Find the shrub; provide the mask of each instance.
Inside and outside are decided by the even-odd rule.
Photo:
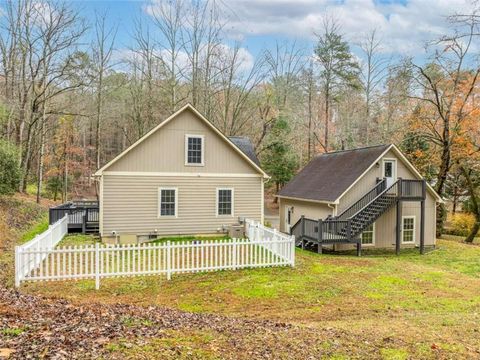
[[[15,192],[19,185],[21,172],[18,163],[18,151],[16,147],[12,144],[6,141],[0,140],[0,194],[10,194]]]
[[[457,213],[451,217],[451,227],[448,232],[453,235],[464,236],[468,235],[475,222],[475,218],[474,215],[467,213]]]

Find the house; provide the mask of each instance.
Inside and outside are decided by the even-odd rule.
[[[320,253],[324,245],[334,246],[336,250],[356,246],[359,253],[362,246],[377,248],[394,248],[398,251],[402,248],[420,246],[422,253],[426,246],[435,246],[436,204],[443,201],[439,196],[395,145],[389,144],[321,154],[312,159],[278,194],[280,210],[280,231],[295,234],[299,245],[316,247]]]
[[[227,137],[192,106],[186,105],[154,128],[100,169],[95,174],[99,181],[99,233],[105,241],[119,240],[123,242],[135,242],[146,238],[168,235],[213,234],[225,231],[231,225],[238,222],[238,218],[247,218],[263,222],[263,203],[264,181],[269,177],[260,167],[252,145],[247,137]]]

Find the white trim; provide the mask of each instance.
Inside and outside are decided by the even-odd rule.
[[[103,234],[103,189],[104,181],[103,177],[100,178],[99,205],[99,228],[100,236],[104,235]]]
[[[203,135],[189,134],[185,134],[185,166],[205,166],[204,156],[205,154],[205,136]],[[188,139],[191,138],[197,138],[201,139],[201,163],[189,163],[188,160]]]
[[[148,172],[126,171],[106,171],[101,175],[122,176],[152,176],[175,177],[210,177],[231,178],[262,177],[261,174],[235,173],[208,173],[186,172]]]
[[[225,141],[242,157],[254,168],[261,174],[266,178],[271,178],[242,151],[227,137],[209,121],[201,114],[190,104],[187,104],[171,115],[165,120],[155,127],[118,155],[98,170],[95,174],[95,176],[101,176],[104,170],[113,164],[146,139],[154,133],[159,129],[167,124],[185,110],[189,109],[195,114],[203,121],[216,133]]]
[[[264,183],[263,179],[260,179],[261,183],[261,205],[260,203],[261,209],[261,224],[264,225],[265,223],[264,208],[265,204],[264,193]]]
[[[178,188],[176,187],[158,187],[158,193],[157,198],[158,196],[157,205],[157,217],[160,218],[178,218]],[[174,190],[175,192],[175,215],[161,215],[161,191],[163,190]]]
[[[414,215],[405,215],[407,216],[402,216],[401,233],[401,243],[404,244],[416,244],[416,216]],[[413,219],[413,236],[412,234],[413,241],[411,242],[405,242],[404,239],[404,220],[407,219]]]
[[[376,242],[376,224],[375,222],[371,225],[373,226],[372,237],[372,242],[371,244],[367,244],[363,243],[363,238],[362,240],[363,235],[363,231],[361,235],[362,246],[371,247],[369,246],[374,247]]]
[[[215,215],[220,218],[222,217],[226,217],[231,218],[229,217],[234,217],[234,188],[230,187],[217,187],[216,189],[215,208]],[[218,213],[219,193],[220,190],[230,190],[231,192],[231,214],[220,214]]]
[[[285,199],[301,201],[308,202],[318,203],[330,205],[335,205],[339,203],[338,201],[328,201],[316,200],[301,198],[292,197],[280,195],[276,195],[276,197]]]

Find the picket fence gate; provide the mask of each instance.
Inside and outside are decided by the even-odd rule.
[[[98,290],[101,278],[165,274],[167,279],[171,279],[172,274],[179,273],[198,272],[273,266],[295,266],[295,242],[294,237],[269,229],[258,223],[248,220],[246,226],[246,233],[250,238],[197,241],[193,240],[132,245],[102,245],[98,243],[94,245],[70,246],[56,248],[52,246],[40,247],[17,247],[15,256],[16,274],[15,285],[19,286],[22,281],[40,281],[78,279],[95,279],[95,286]]]

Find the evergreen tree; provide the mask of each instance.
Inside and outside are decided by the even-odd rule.
[[[271,177],[271,181],[275,184],[276,192],[293,177],[298,166],[298,160],[289,142],[288,136],[291,131],[287,120],[281,117],[276,121],[272,130],[267,139],[267,145],[262,157],[263,161],[262,164],[264,169]]]
[[[325,119],[324,139],[323,148],[327,153],[330,147],[329,140],[329,133],[330,111],[332,103],[346,87],[351,87],[360,88],[359,75],[360,67],[350,51],[349,45],[339,32],[339,27],[335,21],[331,19],[325,19],[322,33],[318,35],[318,43],[315,50],[316,59],[320,67],[320,71],[321,87],[325,101],[324,113]]]

